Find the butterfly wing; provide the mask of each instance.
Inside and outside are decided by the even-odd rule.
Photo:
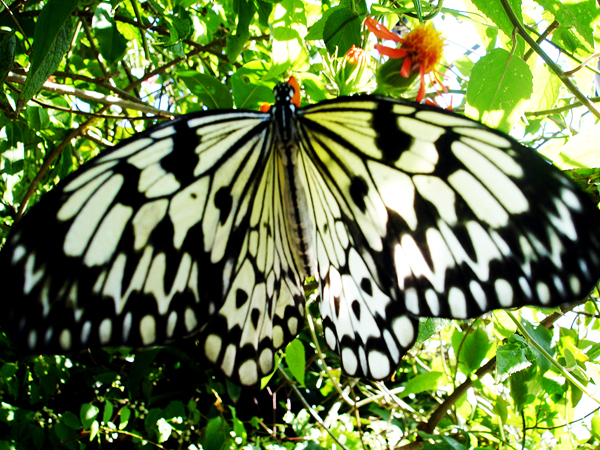
[[[282,203],[275,189],[280,178],[273,160],[271,123],[269,114],[237,112],[192,115],[152,129],[96,157],[49,193],[15,226],[0,256],[0,266],[5,280],[11,280],[3,298],[8,310],[3,316],[1,327],[31,352],[63,352],[98,346],[145,346],[158,344],[202,330],[200,346],[208,359],[233,380],[252,385],[273,368],[273,352],[296,335],[304,299],[301,279],[290,263],[290,246],[280,231]]]
[[[507,137],[467,118],[431,107],[367,96],[324,102],[304,109],[298,118],[304,151],[303,172],[316,225],[317,258],[323,286],[320,306],[327,344],[341,354],[342,365],[348,374],[382,380],[396,369],[400,358],[415,341],[419,317],[471,318],[493,309],[528,305],[553,306],[587,295],[600,274],[600,214],[594,204],[565,177],[533,151]]]

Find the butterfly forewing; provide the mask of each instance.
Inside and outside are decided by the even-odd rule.
[[[11,308],[2,327],[32,352],[64,352],[102,345],[144,346],[163,343],[209,326],[201,344],[208,358],[228,376],[245,384],[255,384],[258,378],[273,369],[273,352],[295,336],[300,322],[303,297],[302,283],[288,261],[290,249],[282,222],[282,201],[276,184],[281,182],[269,150],[272,141],[267,114],[236,112],[189,116],[146,132],[105,153],[83,167],[45,197],[16,228],[3,251],[1,265],[12,279],[8,285]]]

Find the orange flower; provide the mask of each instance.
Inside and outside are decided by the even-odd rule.
[[[378,44],[374,47],[382,55],[394,59],[404,58],[399,73],[404,78],[408,78],[412,75],[418,73],[420,85],[416,100],[418,102],[422,101],[425,96],[425,75],[429,74],[444,88],[439,78],[440,74],[436,69],[443,57],[444,40],[441,35],[433,26],[431,22],[420,24],[403,38],[393,33],[371,17],[365,20],[366,27],[380,39],[392,40],[401,44],[399,48],[393,48]]]

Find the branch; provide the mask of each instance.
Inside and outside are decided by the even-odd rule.
[[[473,385],[473,380],[469,378],[455,389],[453,393],[449,396],[435,409],[426,423],[421,423],[417,428],[431,435],[448,411]],[[561,308],[561,313],[553,313],[540,322],[540,325],[547,329],[551,329],[555,322],[567,312],[586,302],[587,299],[581,301],[575,302]],[[479,379],[494,370],[496,366],[496,356],[483,366],[478,369],[475,373],[475,378]]]
[[[551,70],[560,78],[562,82],[573,95],[578,99],[591,111],[594,116],[600,120],[600,112],[595,106],[575,85],[571,80],[569,76],[565,74],[559,66],[546,54],[532,37],[528,33],[516,16],[509,4],[507,0],[500,0],[500,1],[512,24],[516,28],[517,32],[529,45],[546,63]]]
[[[152,114],[156,114],[157,116],[172,119],[174,115],[169,112],[155,108],[142,102],[134,102],[129,100],[125,100],[115,95],[106,95],[93,91],[80,89],[70,86],[46,81],[43,85],[41,89],[63,95],[72,95],[83,100],[101,103],[110,106],[118,106],[124,109],[130,109]],[[26,77],[10,72],[6,81],[15,82],[21,84],[25,83]]]

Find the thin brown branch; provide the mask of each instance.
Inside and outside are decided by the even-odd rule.
[[[428,421],[420,424],[418,429],[427,433],[431,434],[439,424],[443,418],[447,413],[456,403],[473,385],[473,380],[469,378],[455,389],[453,393],[446,398],[443,403],[436,407],[430,416]],[[560,308],[562,312],[551,314],[541,321],[540,325],[547,329],[551,329],[555,322],[567,312],[584,303],[588,300],[587,299],[575,302]],[[476,379],[479,379],[485,375],[492,372],[496,366],[496,357],[494,357],[483,366],[478,369],[475,373]]]
[[[538,44],[542,44],[551,33],[560,26],[559,22],[555,20],[554,20],[544,31],[538,38],[536,41]],[[524,61],[526,61],[532,56],[534,52],[533,48],[530,48],[526,53],[523,58]]]
[[[151,114],[155,114],[160,117],[171,118],[174,116],[169,112],[163,111],[146,104],[138,100],[134,101],[125,100],[115,95],[106,95],[93,91],[80,89],[69,86],[46,81],[43,85],[41,89],[63,95],[72,95],[82,100],[101,103],[110,106],[118,106],[125,109],[135,110]],[[13,82],[24,84],[26,77],[12,73],[9,73],[7,80]]]
[[[500,0],[501,4],[508,16],[511,23],[515,28],[517,32],[527,43],[546,63],[552,72],[554,72],[560,79],[567,89],[589,109],[596,118],[600,119],[600,111],[595,106],[575,85],[572,81],[562,70],[543,50],[530,35],[516,16],[508,0]]]

